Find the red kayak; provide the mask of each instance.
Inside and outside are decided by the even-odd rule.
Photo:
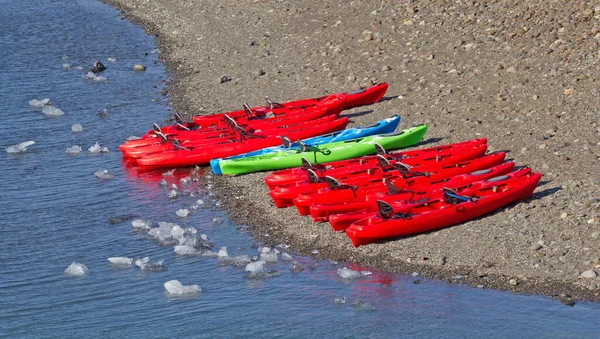
[[[319,107],[309,110],[303,110],[304,114],[290,118],[281,118],[267,119],[259,123],[245,124],[239,124],[228,118],[229,124],[225,127],[208,127],[197,130],[179,130],[168,133],[164,133],[165,128],[159,128],[156,124],[153,131],[149,132],[141,139],[128,141],[120,146],[120,150],[127,156],[127,152],[134,148],[143,147],[164,143],[169,140],[176,139],[180,142],[190,140],[212,140],[220,138],[236,138],[237,134],[235,130],[237,126],[241,127],[248,132],[252,134],[265,135],[281,133],[281,128],[286,128],[290,125],[314,120],[331,115],[338,116],[341,112],[342,105],[338,105],[335,107],[329,106]]]
[[[381,192],[368,195],[365,200],[358,202],[349,201],[346,205],[342,203],[328,205],[324,204],[314,205],[310,208],[311,215],[315,221],[323,221],[328,220],[331,226],[334,231],[343,231],[354,222],[377,213],[377,201],[380,200],[392,203],[405,203],[410,200],[417,201],[431,196],[436,194],[444,187],[454,189],[458,189],[474,182],[488,179],[509,173],[514,169],[514,162],[508,162],[490,168],[448,178],[441,180],[432,180],[429,185],[422,185],[409,189],[399,189],[395,186],[392,186],[389,192]],[[529,167],[515,172],[519,176],[530,172]]]
[[[369,217],[355,222],[346,230],[346,234],[351,240],[355,247],[368,244],[383,239],[405,236],[434,230],[460,223],[473,219],[530,196],[538,185],[542,174],[536,172],[515,178],[508,176],[502,176],[478,182],[462,190],[444,190],[438,198],[407,205],[395,205],[380,201],[379,206],[379,213],[375,216]]]
[[[221,144],[211,144],[210,147],[187,147],[176,150],[164,152],[148,154],[136,160],[137,164],[143,168],[163,168],[184,167],[208,164],[211,159],[216,158],[222,158],[249,152],[262,148],[275,146],[281,144],[281,137],[272,135],[261,138],[252,138],[235,142],[229,142]],[[304,126],[298,127],[293,130],[288,130],[285,135],[291,140],[298,140],[320,135],[335,132],[344,129],[348,123],[348,118],[344,117],[332,121],[316,125],[312,122],[307,123],[310,127]]]
[[[250,119],[234,119],[227,113],[223,113],[223,123],[218,125],[214,125],[202,127],[193,123],[183,124],[179,123],[174,125],[160,127],[161,133],[175,137],[181,137],[181,134],[185,135],[190,134],[197,136],[200,135],[214,135],[215,132],[222,131],[230,131],[235,125],[240,126],[246,129],[264,130],[270,127],[274,126],[287,124],[291,122],[300,122],[312,120],[323,116],[333,114],[338,115],[343,111],[345,100],[335,100],[325,101],[317,105],[300,108],[280,109],[280,113],[276,115],[269,115],[262,118]],[[147,133],[141,138],[154,138],[158,135],[155,128]]]
[[[386,188],[381,179],[392,180],[390,181],[400,180],[411,184],[425,180],[440,171],[444,172],[446,177],[470,172],[482,168],[490,167],[498,164],[504,161],[504,153],[497,153],[471,161],[466,161],[455,164],[448,160],[449,163],[436,165],[435,161],[426,162],[420,166],[410,168],[399,162],[392,166],[386,168],[380,167],[354,173],[350,173],[344,176],[337,178],[330,177],[320,178],[314,171],[310,170],[311,176],[311,180],[301,181],[286,185],[278,186],[274,189],[270,191],[270,195],[274,201],[277,207],[289,207],[293,205],[293,199],[297,197],[301,194],[311,194],[319,192],[319,190],[330,188],[334,185],[337,186],[336,190],[341,191],[346,188],[348,191],[340,194],[349,194],[353,196],[353,191],[364,190],[366,194]],[[479,167],[484,164],[489,164],[485,167]],[[475,169],[471,169],[475,166],[480,166]],[[429,173],[424,173],[425,169]]]
[[[357,91],[333,94],[317,98],[304,99],[282,103],[274,103],[269,101],[267,106],[257,107],[251,109],[246,105],[244,110],[225,113],[239,123],[245,120],[250,120],[267,116],[276,116],[284,113],[291,108],[305,108],[336,100],[344,102],[343,109],[347,109],[359,106],[372,104],[380,100],[386,92],[388,87],[387,83],[382,83],[363,89]],[[220,114],[214,114],[206,116],[195,116],[193,120],[196,125],[203,126],[217,125],[222,124],[224,113]]]
[[[323,176],[329,175],[334,176],[341,171],[346,171],[356,168],[353,166],[361,166],[367,164],[377,164],[377,156],[367,156],[365,157],[357,158],[327,163],[320,165],[305,164],[305,166],[277,171],[267,176],[265,181],[270,189],[306,179],[308,168]],[[391,152],[384,154],[388,159],[400,160],[405,163],[405,159],[417,156],[423,158],[429,158],[437,156],[440,152],[454,153],[462,151],[463,148],[468,148],[487,143],[486,138],[480,138],[462,142],[434,147],[407,151],[401,151]],[[386,153],[381,151],[378,153]]]
[[[125,157],[135,159],[143,157],[144,155],[172,150],[176,147],[183,147],[187,148],[194,147],[208,147],[211,145],[220,145],[228,143],[234,143],[239,141],[242,133],[246,139],[257,138],[264,138],[271,135],[276,136],[286,135],[294,130],[311,128],[313,125],[317,125],[336,120],[339,116],[335,115],[328,115],[311,121],[297,122],[287,122],[287,124],[281,124],[272,128],[264,130],[248,131],[238,128],[234,129],[231,133],[223,134],[214,137],[197,139],[189,135],[184,138],[161,138],[161,142],[157,142],[153,144],[125,149],[123,153]]]
[[[350,199],[364,199],[367,194],[379,189],[384,189],[384,186],[378,183],[374,185],[365,185],[359,184],[356,189],[331,189],[331,187],[319,190],[315,193],[301,194],[294,198],[293,202],[301,215],[308,215],[310,206],[314,204],[319,204],[324,203],[329,204],[347,201]],[[419,171],[434,171],[438,168],[463,162],[483,156],[487,149],[487,144],[480,144],[473,147],[460,149],[460,152],[443,150],[434,156],[429,154],[422,158],[418,156],[402,159],[402,164],[407,165],[411,168],[419,168]],[[353,178],[346,176],[348,172],[340,173],[334,177],[337,181],[342,181],[346,183]],[[396,162],[393,160],[382,161],[382,166],[393,166]],[[353,174],[358,174],[364,170],[361,165]],[[368,182],[372,182],[373,178],[369,178]],[[333,177],[330,174],[325,177]],[[329,183],[326,179],[322,181]]]

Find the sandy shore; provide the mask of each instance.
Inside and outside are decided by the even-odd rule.
[[[251,227],[258,239],[268,244],[288,243],[298,253],[336,260],[358,262],[368,267],[403,273],[419,272],[423,276],[484,287],[600,301],[600,277],[582,278],[582,272],[592,270],[600,274],[600,138],[599,113],[600,7],[589,1],[495,1],[488,4],[434,0],[428,1],[255,1],[110,0],[124,15],[157,36],[162,55],[172,77],[167,91],[176,110],[190,115],[238,109],[243,102],[260,106],[265,95],[280,101],[315,96],[385,81],[391,86],[383,102],[347,112],[355,126],[365,124],[400,113],[403,127],[426,122],[429,126],[427,137],[441,144],[485,136],[492,151],[503,150],[519,165],[528,165],[544,174],[542,181],[533,198],[477,220],[432,233],[362,247],[354,249],[343,233],[333,233],[327,224],[315,224],[308,218],[300,218],[293,209],[277,210],[271,203],[260,174],[215,179],[232,218]],[[223,76],[233,80],[221,83]]]

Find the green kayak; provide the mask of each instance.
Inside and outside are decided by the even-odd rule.
[[[251,157],[226,160],[220,162],[222,173],[231,175],[248,173],[260,171],[275,170],[302,166],[303,157],[313,164],[317,164],[359,157],[376,153],[376,145],[380,145],[385,150],[392,150],[412,146],[421,140],[427,129],[427,125],[419,125],[394,133],[377,135],[345,141],[330,143],[319,145],[304,145],[301,150],[292,150],[282,151],[259,155]]]

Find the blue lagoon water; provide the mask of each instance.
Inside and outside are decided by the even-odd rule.
[[[158,58],[154,39],[118,16],[118,12],[102,3],[90,0],[0,1],[0,147],[30,140],[36,141],[25,154],[13,155],[1,152],[0,275],[0,337],[116,337],[381,337],[598,337],[600,305],[581,302],[570,308],[546,297],[518,295],[426,280],[413,285],[414,277],[375,272],[372,276],[352,281],[341,281],[336,271],[344,265],[293,256],[306,270],[291,274],[288,263],[281,261],[270,267],[282,273],[279,278],[247,279],[243,268],[221,265],[216,258],[174,255],[173,246],[162,246],[145,234],[132,230],[131,217],[151,220],[156,228],[158,221],[173,222],[205,234],[216,243],[213,252],[226,245],[230,255],[258,255],[257,248],[243,226],[230,222],[211,189],[210,176],[200,170],[198,183],[181,187],[179,179],[190,174],[181,170],[168,177],[158,173],[140,173],[123,163],[117,146],[130,135],[141,135],[155,122],[165,121],[171,112],[167,100],[160,93],[168,77]],[[148,273],[134,266],[127,268],[113,266],[106,258],[118,256],[140,258],[148,256],[152,262],[162,260],[168,270]],[[176,278],[185,285],[199,284],[203,292],[178,298],[165,293],[163,283]],[[67,114],[50,118],[28,105],[28,100],[48,98]],[[107,65],[104,83],[81,79],[96,59]],[[168,199],[168,189],[157,184],[162,179],[195,195]],[[73,261],[85,264],[90,270],[84,277],[70,277],[63,272]],[[185,218],[177,218],[175,211],[190,206],[200,198],[205,204]],[[91,154],[86,150],[97,142],[109,148],[108,154]],[[106,169],[116,177],[111,180],[97,180],[93,172]],[[67,155],[65,149],[76,144],[84,148],[80,155]],[[147,72],[133,72],[132,65],[138,63],[148,65]],[[71,133],[72,124],[83,124],[83,133]],[[335,297],[345,298],[346,303],[333,303]]]

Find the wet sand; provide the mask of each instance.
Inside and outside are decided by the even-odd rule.
[[[239,109],[244,101],[253,106],[263,104],[265,95],[279,102],[337,92],[386,81],[390,86],[384,100],[374,105],[346,111],[353,125],[364,125],[400,113],[402,128],[426,122],[429,127],[425,140],[442,144],[486,136],[491,151],[503,150],[518,164],[544,173],[541,184],[531,198],[482,218],[435,232],[354,248],[343,233],[333,233],[328,224],[314,224],[310,218],[299,217],[294,209],[275,209],[263,180],[265,173],[215,179],[231,218],[250,227],[259,241],[272,245],[284,242],[298,253],[338,261],[354,261],[368,267],[401,273],[419,272],[422,276],[487,288],[600,301],[599,277],[583,278],[582,271],[600,272],[600,177],[599,74],[600,7],[586,1],[498,1],[486,4],[472,4],[443,1],[361,2],[334,1],[312,2],[241,1],[237,2],[161,0],[110,0],[125,16],[157,37],[162,58],[172,76],[167,91],[176,110],[189,115]],[[223,75],[232,81],[221,82]]]

